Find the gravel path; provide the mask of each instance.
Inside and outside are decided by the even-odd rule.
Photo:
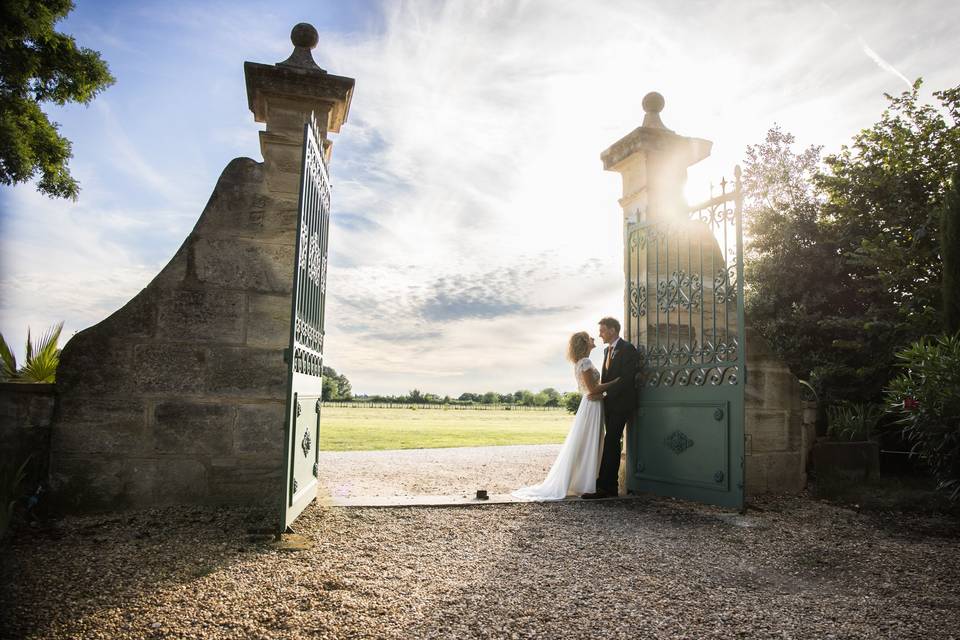
[[[246,533],[256,518],[244,510],[167,508],[107,517],[70,518],[50,527],[20,530],[3,553],[0,634],[12,638],[611,638],[953,638],[958,636],[960,552],[957,522],[909,515],[868,515],[804,498],[761,499],[749,516],[732,516],[713,508],[663,499],[435,508],[345,509],[311,505],[298,522],[298,531],[315,544],[304,552],[280,551]]]
[[[518,488],[542,481],[562,446],[560,444],[530,445],[351,452],[320,452],[321,479],[334,500],[341,498],[441,495],[474,495],[477,489],[486,489],[491,494],[507,494]]]

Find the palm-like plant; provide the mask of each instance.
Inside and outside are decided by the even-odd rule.
[[[57,347],[63,326],[62,321],[47,330],[34,345],[32,339],[30,329],[28,328],[24,365],[18,369],[16,359],[2,334],[0,334],[0,373],[4,380],[30,382],[55,382],[55,378],[61,350]]]

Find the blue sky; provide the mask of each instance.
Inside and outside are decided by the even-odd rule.
[[[599,152],[641,123],[643,94],[656,89],[667,97],[662,119],[674,131],[714,141],[713,156],[691,171],[688,193],[694,200],[742,158],[745,145],[758,142],[775,122],[796,135],[800,144],[823,144],[830,152],[879,117],[887,93],[899,93],[917,76],[925,77],[925,93],[958,84],[960,8],[953,2],[785,2],[582,0],[411,2],[79,2],[60,29],[103,54],[118,81],[90,105],[47,109],[74,145],[71,166],[83,189],[78,203],[49,200],[25,185],[0,190],[0,332],[18,346],[30,325],[37,331],[63,318],[67,336],[106,317],[147,284],[175,252],[199,216],[221,171],[234,156],[260,159],[257,130],[246,104],[242,61],[271,63],[287,58],[291,25],[307,20],[321,32],[315,59],[328,71],[358,80],[350,116],[335,142],[331,171],[334,189],[326,363],[348,375],[358,392],[397,393],[416,387],[438,393],[575,387],[563,349],[571,331],[595,330],[598,317],[622,314],[619,176],[601,171]]]

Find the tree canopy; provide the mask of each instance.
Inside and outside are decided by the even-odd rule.
[[[826,400],[876,400],[892,375],[895,352],[920,337],[941,330],[942,252],[940,221],[951,176],[960,160],[960,87],[933,93],[939,105],[924,104],[919,97],[920,80],[898,97],[886,96],[890,104],[875,124],[855,135],[839,152],[821,159],[821,148],[814,146],[795,153],[793,136],[774,126],[763,143],[748,147],[744,167],[745,217],[749,242],[746,261],[747,309],[750,324],[763,334],[799,377],[808,378]]]
[[[63,105],[69,102],[89,103],[98,93],[113,83],[114,79],[98,52],[78,45],[72,37],[55,31],[53,26],[73,9],[72,0],[5,0],[0,7],[0,183],[8,185],[26,182],[39,174],[37,190],[51,197],[76,198],[80,186],[70,173],[67,164],[72,155],[70,141],[59,134],[57,124],[51,122],[41,108],[44,103]]]

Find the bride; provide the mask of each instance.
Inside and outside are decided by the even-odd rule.
[[[586,332],[577,332],[570,337],[567,358],[574,363],[574,372],[582,398],[569,432],[556,459],[542,483],[515,491],[512,495],[521,500],[561,500],[570,495],[578,495],[595,491],[602,444],[603,429],[603,404],[601,399],[591,400],[587,395],[602,392],[618,381],[615,380],[600,384],[600,375],[588,356],[595,347],[594,339]]]

